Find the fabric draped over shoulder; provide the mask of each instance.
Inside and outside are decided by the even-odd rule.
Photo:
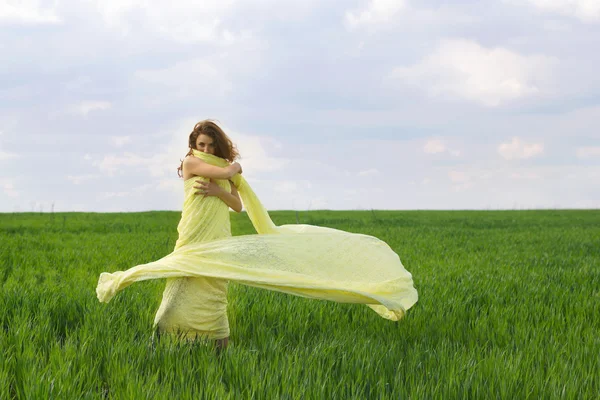
[[[366,304],[383,318],[397,321],[418,301],[418,295],[413,283],[412,275],[404,268],[397,254],[383,241],[372,236],[347,232],[331,228],[303,224],[275,225],[264,207],[242,174],[236,174],[230,180],[236,187],[249,217],[258,234],[227,237],[215,240],[196,242],[186,240],[184,232],[180,231],[179,244],[172,253],[156,261],[136,266],[124,271],[101,273],[96,291],[99,301],[107,303],[121,290],[135,282],[144,280],[181,277],[211,277],[234,281],[247,285],[300,296],[346,303],[357,303]],[[210,222],[218,226],[221,218],[228,218],[229,210],[220,199],[211,196],[203,199],[193,195],[185,198],[180,226],[193,223],[198,216],[214,215],[215,220]],[[230,163],[221,158],[194,150],[194,155],[215,166],[226,167]]]

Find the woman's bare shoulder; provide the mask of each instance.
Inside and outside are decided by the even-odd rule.
[[[184,180],[190,179],[192,177],[197,176],[189,171],[191,169],[196,165],[198,165],[195,160],[202,161],[192,155],[185,155],[187,156],[183,159],[182,168],[182,176]]]

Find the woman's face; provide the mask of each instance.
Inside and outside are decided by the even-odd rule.
[[[196,142],[196,148],[197,150],[205,153],[212,154],[214,155],[215,151],[215,147],[213,141],[213,140],[210,136],[203,134],[201,134],[197,137]]]

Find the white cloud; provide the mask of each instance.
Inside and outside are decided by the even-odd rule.
[[[423,147],[423,151],[427,154],[432,154],[447,153],[455,157],[460,156],[461,152],[458,150],[448,148],[444,141],[437,139],[428,139]]]
[[[0,178],[0,187],[2,187],[3,192],[8,196],[13,198],[18,197],[20,193],[15,189],[14,184],[14,179]]]
[[[87,116],[90,112],[95,111],[100,111],[109,109],[113,106],[110,102],[104,101],[83,101],[70,107],[70,111],[73,113],[82,115]]]
[[[128,174],[128,170],[131,167],[137,167],[144,166],[151,176],[156,177],[165,176],[164,166],[162,163],[165,155],[159,154],[149,157],[143,157],[137,154],[129,152],[126,152],[120,156],[114,155],[105,155],[101,161],[94,161],[93,165],[99,168],[103,172],[112,177],[117,171],[120,171],[119,175]]]
[[[455,192],[459,192],[468,189],[472,188],[474,183],[469,175],[462,171],[456,171],[448,171],[448,176],[452,182],[452,188]]]
[[[111,136],[111,141],[112,145],[118,148],[122,147],[126,144],[130,143],[132,140],[130,136]]]
[[[510,143],[503,143],[498,146],[498,153],[504,158],[508,160],[517,159],[526,159],[531,158],[543,153],[544,147],[543,143],[526,143],[519,138],[515,136]]]
[[[25,0],[2,0],[0,3],[0,24],[5,23],[11,23],[31,25],[42,24],[58,24],[62,23],[62,19],[57,15],[54,6],[50,7],[43,7],[43,3],[51,3],[47,1]]]
[[[106,199],[118,197],[127,197],[132,193],[127,191],[126,191],[123,191],[119,192],[105,192],[101,193],[102,198]]]
[[[448,175],[451,181],[455,183],[464,183],[469,181],[471,179],[470,178],[465,172],[453,170],[448,172]]]
[[[552,12],[558,14],[575,17],[587,22],[600,20],[600,1],[596,0],[510,0],[508,1],[521,3],[526,2],[543,11]]]
[[[371,169],[360,171],[358,174],[358,176],[370,176],[377,175],[380,173],[379,170],[375,168],[371,168]]]
[[[270,137],[253,135],[242,134],[238,132],[232,132],[225,130],[232,140],[240,150],[240,154],[241,158],[239,162],[245,168],[244,173],[248,177],[246,170],[253,174],[257,172],[271,172],[282,169],[291,161],[287,158],[275,157],[269,154],[268,149],[277,149],[281,151],[283,145],[278,141]]]
[[[407,8],[407,4],[406,0],[370,0],[366,7],[357,11],[347,11],[345,15],[345,24],[350,29],[355,29],[362,26],[366,26],[377,25],[388,21],[401,11]]]
[[[411,2],[407,0],[371,0],[359,9],[345,11],[343,23],[349,31],[361,30],[371,33],[392,28],[398,28],[403,31],[415,27],[419,29],[424,26],[433,27],[437,29],[444,26],[466,25],[471,26],[478,22],[481,18],[480,16],[468,14],[453,5],[442,4],[437,6],[424,5],[420,2]],[[357,46],[357,50],[362,50],[365,46],[365,41],[361,40]]]
[[[96,174],[85,174],[83,175],[75,175],[77,176],[69,175],[67,176],[67,180],[71,181],[73,184],[78,185],[86,181],[100,177]]]
[[[495,173],[494,169],[468,166],[470,167],[463,166],[460,170],[455,169],[447,170],[447,174],[451,182],[451,189],[456,192],[460,192],[478,186],[484,186],[489,183]],[[443,171],[447,169],[443,168],[440,170]]]
[[[0,161],[2,161],[16,158],[20,157],[17,154],[13,153],[6,152],[4,151],[0,148]],[[4,135],[4,131],[0,130],[0,136]]]
[[[102,197],[106,199],[110,198],[121,197],[127,197],[144,194],[144,193],[153,188],[154,188],[154,184],[146,184],[135,187],[128,191],[112,192],[106,192],[102,193]]]
[[[146,30],[178,42],[185,43],[206,42],[224,44],[230,44],[236,41],[238,34],[226,28],[223,20],[240,5],[238,1],[232,0],[203,0],[201,4],[193,0],[173,0],[169,2],[148,2],[144,0],[97,0],[95,4],[107,25],[121,34],[125,35]]]
[[[165,87],[177,97],[185,97],[190,96],[197,97],[223,95],[230,93],[233,89],[233,85],[227,76],[226,71],[213,64],[214,60],[209,61],[202,59],[194,59],[175,63],[171,66],[162,69],[142,70],[135,71],[134,77],[145,85],[150,84]]]
[[[163,191],[172,192],[182,191],[182,181],[178,179],[174,178],[172,179],[163,179],[159,181],[157,187],[156,185],[156,189]]]
[[[295,182],[287,181],[286,181],[278,183],[275,187],[274,190],[278,192],[287,193],[296,192],[297,188],[297,184]]]
[[[433,97],[444,96],[456,96],[491,107],[500,105],[509,101],[544,93],[546,82],[554,62],[552,58],[536,55],[524,56],[503,48],[486,48],[474,41],[459,39],[443,40],[433,52],[419,63],[409,67],[399,67],[393,70],[391,77],[408,86],[416,86]]]
[[[303,191],[312,187],[309,181],[282,181],[274,183],[274,191],[282,193],[295,193],[299,191]]]
[[[11,159],[18,158],[17,154],[5,152],[0,150],[0,161],[8,160]]]
[[[544,30],[546,30],[552,32],[559,32],[564,34],[567,33],[572,30],[572,25],[558,20],[550,19],[548,19],[543,21],[542,25]]]
[[[447,149],[446,148],[444,144],[441,140],[433,139],[429,139],[426,143],[423,149],[425,153],[430,154],[434,154],[443,152]]]
[[[195,0],[148,1],[144,0],[90,0],[93,10],[112,31],[122,36],[128,36],[154,41],[158,38],[185,44],[204,43],[224,47],[247,42],[255,38],[253,30],[245,28],[249,25],[257,26],[259,32],[265,24],[265,19],[273,21],[305,21],[307,15],[314,11],[318,0],[287,0],[283,3],[276,0],[203,0],[199,2]],[[244,28],[237,28],[240,24]]]
[[[537,173],[529,171],[516,171],[510,174],[510,176],[515,179],[535,180],[541,178],[541,176]]]
[[[577,150],[577,157],[583,159],[595,157],[600,157],[600,146],[590,146],[586,147],[579,147]]]
[[[308,205],[307,210],[327,209],[329,202],[325,197],[317,197],[315,198],[311,198]]]

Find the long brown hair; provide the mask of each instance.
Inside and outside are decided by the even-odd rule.
[[[212,138],[215,150],[214,155],[224,159],[232,163],[239,157],[239,153],[236,147],[231,140],[219,126],[213,120],[207,119],[197,123],[194,127],[193,131],[190,133],[188,145],[190,149],[184,158],[193,154],[192,150],[196,148],[196,140],[200,134],[204,134]],[[177,170],[178,176],[182,177],[183,160],[181,160],[181,165]]]

